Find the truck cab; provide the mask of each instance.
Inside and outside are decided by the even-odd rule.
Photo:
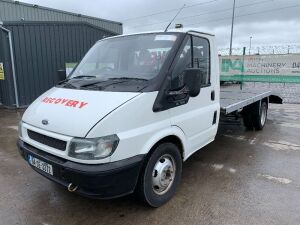
[[[167,202],[175,193],[181,179],[182,163],[195,152],[214,140],[218,126],[220,110],[220,94],[218,56],[213,35],[189,29],[163,31],[124,35],[107,38],[99,41],[92,47],[68,77],[36,99],[26,110],[19,125],[19,139],[18,144],[21,155],[36,172],[78,194],[93,198],[115,198],[135,192],[143,201],[153,207],[158,207]]]

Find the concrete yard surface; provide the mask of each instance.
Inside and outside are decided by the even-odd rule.
[[[160,208],[154,209],[147,207],[137,201],[133,195],[113,200],[91,200],[71,193],[43,177],[31,169],[18,153],[16,145],[17,137],[17,125],[22,113],[12,110],[0,109],[0,225],[12,225],[16,224],[41,225],[90,225],[103,224],[107,225],[160,224],[173,224],[190,225],[194,224],[215,225],[242,225],[247,224],[260,225],[264,224],[293,225],[300,224],[300,105],[285,104],[270,106],[267,124],[262,132],[246,131],[240,123],[222,124],[215,141],[195,154],[184,164],[182,180],[176,195],[173,199]]]

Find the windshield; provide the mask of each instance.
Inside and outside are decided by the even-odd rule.
[[[83,59],[70,76],[69,78],[91,77],[98,78],[100,80],[107,80],[115,78],[130,79],[137,79],[150,80],[157,76],[168,54],[174,45],[177,38],[176,34],[160,34],[145,34],[117,37],[104,40],[97,43],[92,47]]]

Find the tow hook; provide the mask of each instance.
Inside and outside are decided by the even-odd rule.
[[[68,191],[71,192],[75,192],[77,190],[78,186],[73,184],[74,183],[70,183],[68,186]]]

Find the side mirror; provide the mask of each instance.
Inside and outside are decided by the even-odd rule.
[[[191,97],[196,97],[200,92],[201,87],[202,73],[200,69],[196,68],[188,68],[190,69],[186,69],[184,73],[184,82],[189,91],[190,98]]]
[[[57,76],[58,82],[60,82],[66,79],[66,70],[62,69],[57,71]]]

